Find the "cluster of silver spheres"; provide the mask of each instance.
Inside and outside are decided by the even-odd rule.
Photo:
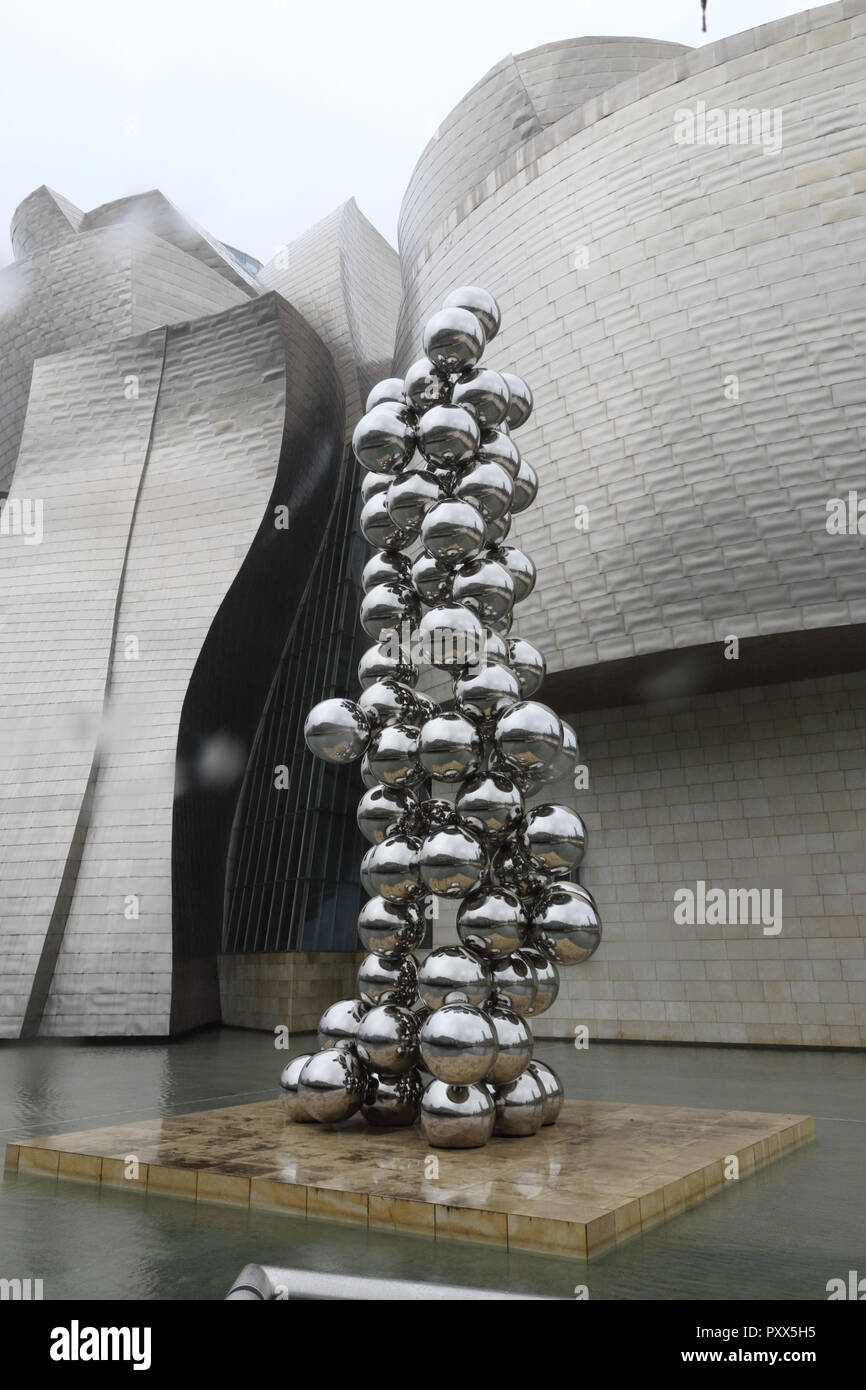
[[[597,948],[602,928],[593,896],[571,879],[585,852],[586,830],[580,817],[564,805],[526,803],[544,784],[573,773],[578,747],[574,730],[535,697],[547,669],[539,651],[512,633],[513,609],[535,586],[535,565],[520,549],[506,543],[512,516],[532,504],[539,481],[512,437],[533,411],[532,391],[520,377],[479,365],[482,353],[499,329],[500,313],[494,297],[476,286],[455,290],[425,327],[423,356],[402,379],[390,378],[374,387],[353,437],[354,452],[365,470],[360,527],[375,552],[364,568],[361,624],[373,643],[359,662],[360,700],[327,699],[309,713],[304,734],[311,752],[334,764],[362,759],[363,793],[357,821],[370,846],[361,864],[361,884],[369,896],[357,924],[366,955],[358,972],[357,997],[330,1005],[319,1022],[318,1052],[291,1060],[280,1079],[288,1115],[295,1121],[341,1122],[359,1111],[374,1126],[409,1126],[418,1119],[431,1146],[477,1148],[493,1134],[527,1135],[556,1120],[564,1095],[553,1069],[533,1059],[529,1019],[549,1009],[559,990],[559,967],[583,963]],[[420,965],[413,951],[422,944],[431,895],[459,901],[456,944],[431,951]],[[451,676],[453,699],[446,710],[416,689],[422,669],[433,667]],[[447,788],[452,798],[430,796],[430,780]]]

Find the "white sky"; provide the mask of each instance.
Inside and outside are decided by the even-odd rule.
[[[156,186],[214,235],[264,260],[350,196],[393,243],[399,205],[413,166],[440,120],[491,66],[508,53],[580,35],[621,34],[674,40],[694,47],[806,7],[790,0],[708,0],[708,36],[701,35],[699,0],[402,0],[47,0],[0,0],[0,265],[11,259],[7,230],[14,207],[43,182],[85,209]],[[130,117],[138,121],[138,138],[128,138]]]

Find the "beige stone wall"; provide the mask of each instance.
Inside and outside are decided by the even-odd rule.
[[[315,1030],[321,1015],[329,1004],[341,999],[355,996],[357,969],[364,952],[289,952],[271,954],[223,955],[218,959],[223,1024],[272,1032],[279,1025],[286,1025],[292,1034]]]

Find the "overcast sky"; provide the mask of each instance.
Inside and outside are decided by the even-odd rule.
[[[0,170],[0,265],[11,259],[7,230],[13,209],[28,193],[44,182],[84,209],[156,186],[213,234],[263,260],[353,194],[364,213],[394,243],[401,196],[417,158],[441,119],[477,80],[504,55],[573,36],[611,34],[653,37],[695,46],[804,8],[790,0],[708,0],[708,35],[701,35],[700,0],[404,0],[87,0],[0,0],[0,109],[3,137]]]

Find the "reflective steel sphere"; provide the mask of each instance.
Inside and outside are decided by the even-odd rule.
[[[366,1012],[366,1007],[361,1000],[352,998],[338,1001],[330,1005],[321,1016],[318,1026],[318,1047],[324,1049],[346,1040],[354,1040],[360,1023]]]
[[[423,660],[441,669],[452,670],[462,667],[476,659],[483,645],[484,629],[477,615],[463,605],[452,603],[429,609],[423,616],[418,626],[419,648]]]
[[[363,598],[360,611],[361,625],[370,637],[379,642],[388,634],[400,629],[402,623],[413,624],[417,621],[420,609],[417,597],[408,585],[397,583],[385,583],[374,586]]]
[[[366,956],[360,965],[357,978],[358,992],[363,1001],[372,1007],[386,1003],[393,1003],[411,1007],[417,993],[418,973],[417,962],[413,955],[385,956],[370,953]]]
[[[500,544],[509,533],[511,525],[511,512],[509,511],[496,520],[485,519],[485,543],[488,547]]]
[[[436,830],[444,826],[456,824],[458,818],[455,809],[450,802],[435,798],[430,798],[419,802],[413,822],[413,833],[425,839]]]
[[[568,882],[553,883],[541,893],[533,909],[533,942],[563,967],[584,963],[596,951],[601,939],[601,922],[596,905],[588,891]]]
[[[515,894],[503,888],[484,888],[464,899],[459,908],[457,918],[457,933],[464,946],[487,960],[494,960],[510,955],[519,949],[528,933],[528,921],[520,901]]]
[[[460,465],[472,458],[480,442],[481,435],[479,425],[472,411],[456,404],[434,406],[421,417],[418,426],[418,448],[426,460],[435,467],[449,469]]]
[[[478,555],[485,541],[485,518],[473,502],[458,498],[446,498],[444,501],[434,504],[425,515],[421,528],[421,538],[425,551],[443,567],[451,568]]]
[[[493,1099],[484,1084],[453,1085],[434,1079],[424,1091],[421,1104],[421,1128],[427,1142],[433,1147],[458,1149],[480,1147],[487,1143],[493,1130],[495,1111]]]
[[[391,902],[403,902],[423,896],[424,890],[419,869],[421,844],[419,840],[402,833],[396,833],[386,837],[379,843],[372,845],[363,857],[361,865],[361,883],[371,897],[380,896]]]
[[[572,726],[564,720],[560,720],[563,731],[563,743],[559,754],[550,767],[548,780],[555,781],[562,777],[568,777],[572,782],[578,758],[578,742],[576,733]]]
[[[536,566],[524,552],[512,545],[504,545],[493,552],[493,557],[507,569],[514,583],[515,595],[515,602],[521,602],[532,592],[536,581]]]
[[[387,503],[391,487],[387,493],[378,492],[364,504],[359,520],[360,529],[368,544],[381,549],[390,550],[401,550],[410,544],[417,532],[417,526],[414,532],[409,528],[404,529],[397,525],[388,512]]]
[[[455,804],[455,808],[462,821],[488,845],[500,842],[519,826],[523,813],[523,797],[519,789],[511,779],[501,774],[487,772],[467,782],[460,791]]]
[[[492,979],[489,967],[481,958],[461,947],[443,947],[431,952],[422,964],[418,973],[418,990],[426,1005],[432,1010],[438,1010],[445,1002],[464,1002],[483,1009],[487,1002],[492,988]]]
[[[374,1127],[409,1127],[418,1119],[424,1086],[419,1073],[415,1068],[399,1076],[381,1076],[375,1073],[370,1075],[361,1112],[367,1123]]]
[[[359,662],[358,673],[360,684],[365,688],[380,680],[391,677],[404,685],[414,687],[418,681],[419,672],[406,648],[402,647],[394,634],[384,641],[375,644],[364,652]]]
[[[356,1039],[358,1057],[366,1065],[381,1075],[399,1075],[414,1068],[418,1053],[418,1031],[415,1016],[408,1008],[391,1002],[372,1007],[361,1020]]]
[[[485,520],[495,520],[502,517],[506,512],[519,510],[514,505],[514,483],[503,467],[498,463],[478,460],[462,472],[454,489],[454,496],[471,502],[477,506]]]
[[[380,584],[394,583],[409,584],[411,569],[409,558],[398,551],[379,551],[368,560],[362,572],[361,583],[364,594]]]
[[[438,896],[461,898],[476,889],[482,880],[487,866],[487,857],[479,838],[456,824],[434,832],[423,842],[419,859],[421,875],[429,890]]]
[[[554,804],[546,804],[532,808],[528,813],[521,837],[523,846],[532,859],[540,862],[554,877],[566,876],[583,861],[587,840],[586,829],[581,817],[567,807]]]
[[[374,472],[395,473],[410,460],[415,450],[415,435],[402,410],[394,404],[384,403],[376,406],[359,421],[354,430],[352,442],[355,455],[362,466]]]
[[[513,480],[513,497],[510,505],[512,513],[516,515],[525,510],[532,504],[537,494],[539,483],[538,476],[534,469],[525,458],[521,458],[519,469]]]
[[[523,850],[511,840],[507,840],[495,853],[491,862],[491,871],[494,882],[514,892],[525,903],[550,884],[550,878],[543,866],[535,864]]]
[[[365,472],[361,482],[361,493],[362,503],[366,503],[373,496],[378,493],[387,491],[392,479],[390,474],[385,473]]]
[[[533,946],[523,945],[519,953],[531,966],[535,973],[537,989],[530,1017],[536,1017],[547,1011],[558,997],[560,979],[557,965],[542,951]]]
[[[483,1080],[488,1074],[496,1058],[497,1048],[496,1038],[490,1021],[480,1009],[461,1003],[445,1005],[431,1013],[421,1029],[419,1040],[421,1053],[427,1069],[435,1079],[454,1084],[467,1084]]]
[[[418,758],[420,737],[420,731],[415,725],[387,725],[373,737],[368,754],[369,766],[374,776],[385,785],[401,789],[412,788],[424,780],[424,770]]]
[[[431,505],[443,499],[445,495],[439,482],[430,471],[405,471],[394,478],[384,496],[386,509],[392,524],[403,533],[417,537],[424,516]],[[363,512],[361,525],[363,531]]]
[[[366,753],[362,757],[360,770],[362,783],[366,789],[373,789],[376,785],[381,785],[369,767],[369,759]]]
[[[509,956],[493,960],[490,964],[493,987],[495,992],[497,1005],[509,1008],[514,1012],[522,1016],[530,1014],[534,1006],[537,989],[537,984],[534,970],[528,961],[517,952]]]
[[[386,677],[381,680],[373,683],[364,689],[358,701],[359,707],[365,716],[372,730],[377,731],[387,725],[402,723],[415,724],[417,707],[412,689],[391,677]]]
[[[298,1083],[301,1072],[312,1054],[303,1054],[291,1060],[283,1070],[280,1079],[284,1115],[288,1122],[307,1123],[312,1122],[312,1116],[308,1113],[298,1092]]]
[[[494,370],[482,367],[471,369],[462,375],[455,384],[452,393],[452,402],[471,411],[482,430],[492,428],[504,422],[510,402],[510,393],[502,376]]]
[[[444,301],[443,309],[460,308],[467,310],[478,318],[484,330],[486,341],[491,341],[499,330],[501,319],[500,309],[494,297],[486,290],[478,286],[462,286],[451,292]]]
[[[495,1105],[496,1113],[494,1131],[497,1135],[521,1137],[535,1134],[543,1124],[544,1104],[544,1094],[540,1083],[528,1067],[514,1080],[495,1087]]]
[[[476,613],[483,623],[492,623],[510,613],[516,598],[515,583],[508,569],[496,560],[483,554],[478,558],[464,563],[457,570],[454,576],[452,594],[454,602],[463,604]]]
[[[474,724],[459,713],[447,712],[437,715],[425,722],[421,729],[419,757],[423,767],[435,779],[449,783],[462,781],[476,773],[480,765],[482,750],[481,739]]]
[[[520,377],[513,373],[503,372],[502,374],[509,388],[511,399],[507,419],[508,426],[512,429],[520,428],[528,419],[533,409],[533,395],[527,383]]]
[[[378,955],[393,956],[405,955],[417,948],[423,941],[425,929],[425,919],[418,901],[393,901],[378,895],[369,899],[362,907],[358,920],[358,933],[362,944],[367,951]]]
[[[375,845],[404,827],[417,810],[417,800],[411,792],[382,785],[378,785],[365,791],[359,803],[357,814],[357,823],[361,832],[370,843]]]
[[[442,566],[425,552],[418,556],[411,567],[411,581],[420,598],[427,604],[434,606],[450,603],[454,573]]]
[[[521,1016],[508,1008],[498,1006],[489,1008],[486,1012],[494,1031],[498,1046],[498,1055],[486,1080],[494,1085],[500,1085],[513,1080],[525,1070],[532,1058],[533,1040],[530,1028]]]
[[[460,712],[468,717],[482,721],[496,719],[516,704],[520,697],[519,681],[510,669],[495,660],[476,665],[467,665],[453,685],[455,701]]]
[[[519,681],[523,699],[528,699],[534,695],[540,687],[546,674],[546,662],[541,653],[531,643],[519,638],[509,638],[508,643],[508,660]]]
[[[484,329],[479,319],[471,312],[462,308],[448,308],[434,314],[425,327],[423,335],[423,348],[426,355],[440,370],[449,374],[463,371],[475,365],[483,353],[486,341]]]
[[[360,1108],[366,1084],[365,1074],[356,1057],[349,1051],[334,1047],[330,1047],[311,1056],[302,1069],[298,1082],[298,1100],[312,1119],[321,1123],[339,1123],[351,1117]]]
[[[304,727],[304,737],[308,747],[317,757],[329,763],[343,764],[355,761],[363,755],[370,743],[371,731],[367,720],[358,705],[348,700],[333,698],[319,703],[308,713]]]
[[[561,1081],[554,1069],[544,1062],[534,1060],[529,1063],[528,1069],[541,1088],[543,1096],[543,1105],[542,1124],[546,1126],[555,1123],[561,1110],[564,1099],[564,1089]]]
[[[521,457],[519,450],[509,434],[499,429],[483,429],[480,447],[477,452],[478,462],[496,463],[507,473],[512,480],[518,475]]]
[[[405,398],[403,390],[403,380],[399,378],[387,378],[376,384],[367,396],[365,410],[368,414],[378,405],[386,403],[394,404],[400,407],[405,406]]]
[[[493,735],[496,748],[506,766],[521,774],[534,778],[544,777],[562,747],[562,727],[556,714],[547,706],[537,702],[524,700],[514,705],[497,719]]]
[[[409,405],[419,417],[435,405],[450,403],[451,389],[447,374],[441,372],[426,356],[414,363],[409,369],[403,384],[404,397]]]

